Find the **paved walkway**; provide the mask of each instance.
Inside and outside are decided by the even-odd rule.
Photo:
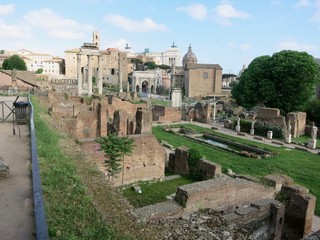
[[[0,240],[9,240],[18,239],[29,240],[34,239],[35,225],[33,211],[33,195],[32,190],[31,167],[30,142],[30,137],[28,125],[19,125],[19,127],[15,127],[16,131],[16,135],[13,135],[12,115],[6,123],[0,122],[0,155],[10,168],[10,173],[7,179],[0,181]],[[11,107],[15,97],[0,97],[0,101],[5,101]],[[19,101],[26,101],[26,98],[20,98]],[[19,128],[21,131],[21,138],[19,138]],[[9,109],[5,109],[6,113],[8,113]]]

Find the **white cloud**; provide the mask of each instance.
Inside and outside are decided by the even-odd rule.
[[[311,2],[308,0],[299,0],[295,5],[295,7],[300,8],[302,8],[307,7],[311,5]]]
[[[0,33],[0,37],[3,38],[8,39],[13,38],[22,38],[29,37],[31,34],[30,30],[27,26],[23,25],[10,25],[6,23],[2,20],[0,18],[0,29],[1,29]],[[5,39],[1,39],[3,40]]]
[[[10,14],[14,12],[15,12],[15,6],[13,4],[9,4],[3,5],[0,4],[0,16],[2,16]]]
[[[179,7],[175,10],[187,13],[191,18],[198,20],[202,20],[207,18],[207,7],[205,5],[201,4],[192,4],[187,6],[181,7]]]
[[[251,45],[249,44],[241,44],[240,47],[242,50],[246,51],[250,49],[251,49]]]
[[[223,4],[216,6],[214,10],[219,23],[225,26],[231,25],[231,23],[230,19],[241,19],[243,20],[248,18],[251,16],[247,13],[236,9],[231,5],[227,4]]]
[[[34,11],[27,14],[24,18],[28,25],[32,27],[41,29],[43,31],[48,35],[52,37],[66,39],[79,39],[83,37],[87,36],[87,32],[91,32],[95,30],[93,26],[88,24],[82,24],[75,21],[71,19],[65,18],[55,14],[54,12],[49,9],[44,9]]]
[[[114,14],[115,15],[111,15],[105,16],[104,21],[119,27],[127,31],[132,32],[140,32],[161,31],[166,31],[167,29],[165,25],[156,23],[150,18],[146,18],[142,21],[131,20],[131,19],[125,17],[120,15]]]
[[[304,51],[308,51],[317,50],[317,47],[309,44],[300,43],[293,41],[287,41],[279,43],[279,48],[282,50],[287,50]]]
[[[120,50],[125,50],[126,45],[127,43],[130,47],[130,45],[126,39],[120,39],[116,41],[111,43],[110,46],[110,47],[119,49]]]

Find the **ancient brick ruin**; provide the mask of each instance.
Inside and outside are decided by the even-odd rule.
[[[312,220],[315,208],[315,196],[308,193],[308,190],[295,184],[292,178],[282,175],[271,175],[265,176],[263,180],[264,184],[259,183],[242,176],[230,177],[222,174],[220,165],[211,162],[206,160],[199,160],[198,166],[206,180],[178,187],[174,199],[154,205],[141,208],[136,210],[135,214],[138,218],[147,219],[151,221],[156,221],[160,219],[169,217],[186,219],[183,216],[189,215],[202,209],[211,209],[221,213],[225,221],[229,224],[235,223],[240,228],[244,228],[252,239],[289,239],[297,240],[302,238],[311,232]],[[184,147],[178,147],[175,151],[169,155],[168,168],[176,173],[185,174],[189,174],[188,157],[188,148]]]
[[[99,96],[92,96],[92,98],[72,97],[56,94],[50,92],[47,94],[38,97],[48,108],[54,124],[61,130],[80,142],[84,142],[82,147],[90,153],[90,149],[96,149],[94,139],[101,136],[106,136],[111,133],[115,133],[121,136],[128,136],[134,139],[134,146],[133,153],[129,156],[125,156],[123,162],[124,168],[124,172],[112,179],[112,185],[117,186],[124,184],[128,184],[143,180],[144,181],[148,180],[161,179],[164,177],[165,162],[166,155],[164,149],[151,133],[152,113],[146,104],[134,104],[111,95],[105,97]],[[102,171],[106,170],[102,163],[105,159],[103,155],[96,153],[98,152],[91,151],[91,157],[95,160]]]

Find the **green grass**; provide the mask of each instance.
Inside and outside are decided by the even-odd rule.
[[[151,104],[154,105],[167,106],[171,106],[171,101],[165,100],[155,99],[151,99]]]
[[[229,139],[253,146],[259,147],[266,150],[274,152],[276,155],[270,158],[259,160],[245,157],[228,152],[222,149],[206,146],[193,141],[186,138],[163,130],[161,126],[153,127],[153,132],[157,139],[166,141],[175,147],[181,146],[196,147],[205,158],[221,165],[224,172],[229,168],[239,174],[245,174],[260,178],[269,174],[285,174],[293,178],[297,184],[301,185],[309,189],[311,193],[320,199],[320,189],[319,185],[320,179],[320,156],[318,155],[297,150],[289,150],[283,147],[275,147],[264,144],[219,133],[212,130],[188,124],[186,126],[194,129],[199,132],[204,131],[209,131]],[[318,199],[316,206],[316,214],[320,216],[320,202]]]
[[[292,139],[294,141],[292,142],[297,142],[299,144],[304,145],[308,144],[308,143],[311,138],[311,136],[303,135],[304,136],[300,136]],[[320,148],[320,142],[318,138],[317,145],[316,143],[317,148]]]
[[[46,123],[40,116],[41,108],[33,98],[33,104],[35,108],[35,117],[34,119],[36,128],[37,146],[39,158],[40,169],[43,191],[49,233],[50,239],[64,239],[68,240],[79,239],[128,239],[116,233],[106,225],[99,213],[92,204],[93,200],[86,187],[81,181],[77,173],[76,167],[74,162],[60,150],[59,143],[60,136],[55,132],[49,129]]]
[[[128,188],[123,191],[124,196],[126,197],[135,208],[139,208],[144,206],[151,205],[157,203],[167,201],[166,196],[167,196],[176,192],[176,188],[179,186],[192,183],[193,181],[185,177],[175,179],[161,182],[150,182],[152,183],[144,182],[139,184],[142,190],[142,194],[136,193],[132,188]]]

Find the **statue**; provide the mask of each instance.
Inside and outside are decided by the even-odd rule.
[[[288,137],[291,133],[291,128],[292,128],[289,122],[287,129],[287,131]]]
[[[316,140],[317,138],[317,133],[318,129],[315,125],[314,122],[311,130],[311,138],[312,140]]]

